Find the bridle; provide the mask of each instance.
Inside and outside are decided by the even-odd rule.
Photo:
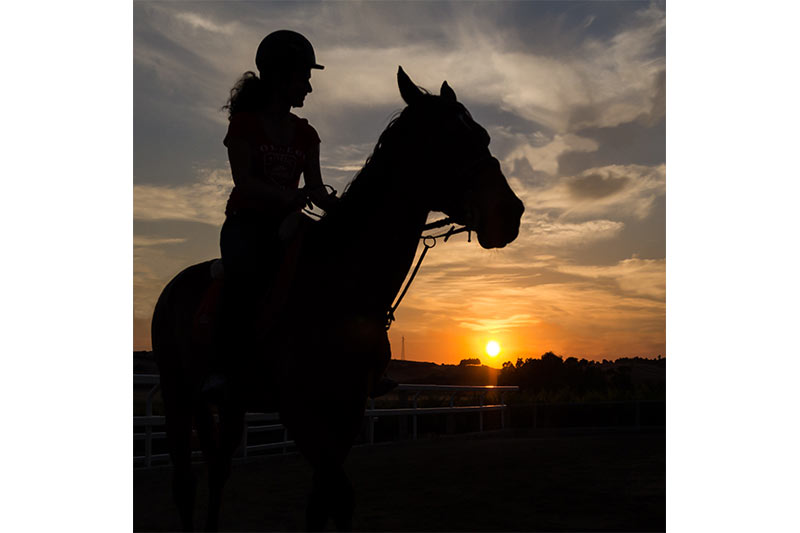
[[[462,197],[463,207],[463,217],[448,216],[440,220],[425,224],[420,233],[453,224],[447,232],[435,235],[420,235],[424,246],[420,256],[411,274],[404,287],[395,301],[388,309],[385,316],[385,329],[388,331],[395,320],[395,312],[409,289],[428,251],[436,245],[437,239],[443,238],[446,243],[451,236],[464,232],[468,232],[468,242],[471,242],[471,232],[475,230],[476,222],[472,205],[477,184],[478,169],[488,162],[495,162],[499,167],[499,161],[487,151],[486,154],[470,160],[456,170],[452,175],[454,181],[466,183]],[[307,214],[320,218],[320,215],[304,209]],[[336,191],[330,185],[326,185],[335,195]],[[456,221],[457,218],[463,219],[463,223]]]
[[[392,322],[396,320],[394,314],[411,285],[428,251],[435,246],[437,238],[443,238],[445,243],[453,235],[464,232],[468,232],[468,242],[471,242],[471,233],[474,229],[474,219],[473,208],[469,200],[474,196],[474,189],[477,179],[477,169],[487,161],[495,161],[499,166],[499,162],[494,156],[486,155],[470,161],[458,169],[454,175],[455,179],[459,180],[463,177],[467,176],[466,182],[468,183],[463,196],[464,208],[464,224],[457,228],[454,218],[449,216],[443,219],[423,225],[422,232],[443,227],[449,224],[453,224],[447,232],[436,235],[420,235],[424,246],[420,256],[409,278],[394,304],[390,306],[386,314],[385,327],[386,331],[390,329]]]

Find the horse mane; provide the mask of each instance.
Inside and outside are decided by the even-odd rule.
[[[324,215],[322,221],[331,220],[341,221],[346,224],[345,218],[356,222],[373,203],[376,199],[381,198],[388,194],[391,184],[389,180],[379,178],[387,172],[386,165],[392,160],[392,156],[399,145],[398,140],[407,135],[411,112],[409,107],[405,107],[402,111],[395,113],[379,138],[372,152],[367,158],[364,165],[347,185],[344,190],[334,212]],[[431,103],[440,97],[431,94],[421,87],[426,102]]]

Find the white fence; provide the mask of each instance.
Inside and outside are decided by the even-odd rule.
[[[484,412],[500,412],[500,423],[501,429],[505,427],[505,393],[519,390],[517,386],[468,386],[400,384],[392,391],[408,398],[413,407],[376,409],[374,400],[370,400],[370,405],[364,414],[368,421],[367,439],[370,444],[374,443],[375,423],[380,417],[395,416],[410,416],[412,423],[411,435],[413,439],[418,439],[418,417],[423,415],[469,413],[477,413],[479,418],[479,432],[484,430]],[[279,421],[278,413],[247,413],[245,417],[245,427],[240,457],[246,457],[251,453],[272,449],[281,449],[284,454],[293,443],[288,437],[287,431]],[[144,432],[134,433],[134,441],[144,440],[144,455],[134,457],[134,462],[149,467],[156,461],[162,461],[168,458],[168,454],[153,454],[153,439],[163,439],[167,434],[163,431],[153,431],[154,426],[164,426],[165,416],[153,416],[153,400],[160,387],[159,376],[150,374],[134,374],[134,386],[152,386],[146,395],[145,416],[133,416],[135,431],[143,427]],[[420,395],[427,392],[450,393],[449,405],[444,407],[417,407]],[[262,444],[248,444],[248,435],[266,432],[283,432],[282,441]],[[455,398],[462,393],[474,393],[478,398],[478,405],[455,406]],[[500,392],[500,404],[484,405],[486,395],[491,392]],[[201,455],[198,450],[193,455]]]

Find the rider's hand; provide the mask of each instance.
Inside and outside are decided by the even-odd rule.
[[[297,190],[282,191],[283,193],[282,197],[285,204],[291,210],[299,210],[306,206],[308,202],[307,195],[303,189],[295,189]]]
[[[327,212],[331,210],[331,208],[335,206],[339,199],[334,192],[328,193],[327,189],[323,186],[312,191],[309,195],[309,197],[313,203]]]

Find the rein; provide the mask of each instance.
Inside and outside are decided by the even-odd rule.
[[[437,238],[443,237],[446,243],[452,235],[464,232],[468,232],[468,242],[471,242],[471,229],[466,225],[459,228],[458,229],[454,223],[447,232],[436,235],[419,235],[423,242],[424,248],[410,276],[395,302],[387,311],[385,321],[385,329],[388,331],[395,320],[395,312],[409,289],[429,249],[435,247]],[[476,167],[488,161],[498,161],[494,156],[483,156],[469,162],[461,168],[455,173],[458,177],[473,173]],[[426,224],[422,227],[422,232],[443,227],[454,222],[450,216],[446,218]],[[302,211],[317,218],[323,218],[319,215],[305,208]],[[324,185],[331,189],[335,196],[336,190],[328,184]]]
[[[447,232],[437,235],[419,236],[423,240],[424,248],[411,275],[402,291],[396,301],[389,309],[387,313],[385,325],[386,330],[390,329],[391,325],[395,320],[394,314],[400,303],[407,292],[420,267],[423,260],[429,249],[436,245],[436,239],[440,237],[444,237],[444,243],[453,235],[466,231],[468,232],[468,242],[471,242],[471,229],[467,226],[463,226],[457,229],[454,224]],[[469,162],[457,171],[455,174],[459,177],[474,173],[475,168],[488,161],[498,161],[494,156],[483,156]],[[441,220],[430,223],[423,226],[422,232],[429,230],[439,228],[454,222],[450,216]],[[471,217],[469,217],[468,225],[471,223]],[[468,188],[468,194],[472,191]]]
[[[392,322],[396,320],[394,314],[411,285],[429,249],[435,247],[437,238],[444,237],[445,243],[451,236],[465,231],[469,232],[468,238],[468,242],[471,242],[471,230],[466,226],[457,229],[454,224],[447,232],[437,235],[421,235],[420,237],[423,241],[424,248],[413,270],[402,291],[397,299],[387,312],[385,326],[386,331],[390,329]],[[448,217],[447,218],[427,224],[423,228],[422,232],[432,229],[442,227],[452,222],[452,218]]]

